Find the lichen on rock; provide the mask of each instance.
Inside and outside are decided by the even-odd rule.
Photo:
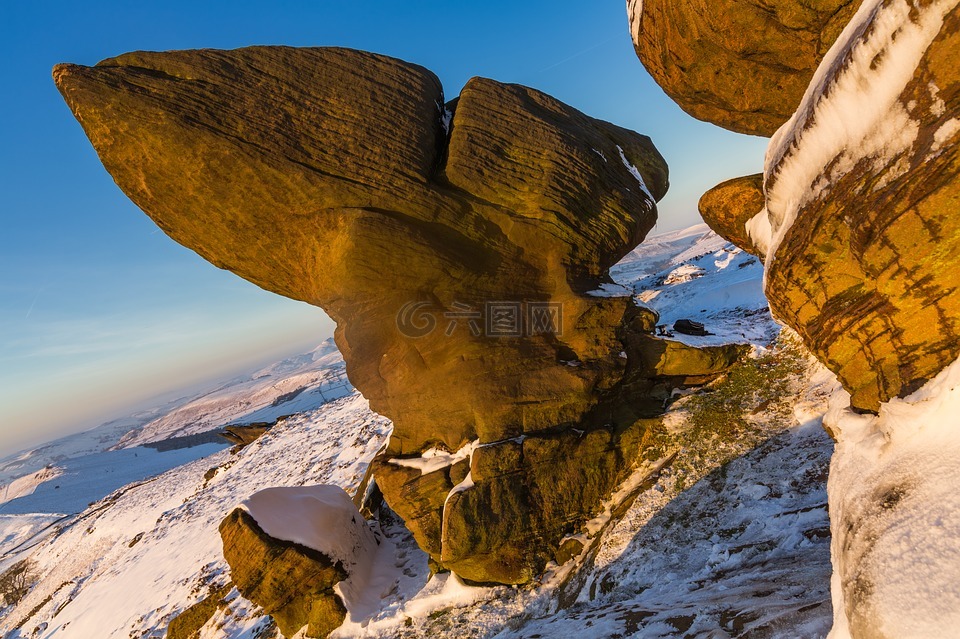
[[[876,412],[881,402],[911,393],[960,355],[960,297],[956,294],[960,281],[956,257],[960,251],[960,227],[956,214],[960,201],[960,86],[960,13],[955,0],[936,2],[885,0],[865,4],[794,118],[772,142],[765,173],[766,209],[754,222],[753,240],[767,245],[767,296],[777,317],[797,330],[814,353],[837,374],[851,394],[854,408]]]

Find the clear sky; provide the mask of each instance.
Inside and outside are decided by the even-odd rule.
[[[332,324],[318,309],[273,295],[214,267],[165,236],[115,186],[53,85],[50,68],[57,62],[88,64],[128,51],[277,44],[300,46],[343,46],[374,51],[421,64],[438,74],[450,99],[470,77],[478,75],[539,88],[591,115],[650,135],[671,166],[671,191],[660,205],[659,232],[697,223],[696,202],[704,190],[724,179],[761,170],[765,140],[727,132],[684,115],[651,80],[632,51],[624,3],[618,0],[430,1],[330,0],[213,2],[166,0],[133,2],[0,2],[0,52],[5,63],[0,95],[0,455],[120,416],[154,397],[191,387],[309,347],[332,334]]]

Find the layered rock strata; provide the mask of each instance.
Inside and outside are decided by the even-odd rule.
[[[956,255],[960,254],[960,94],[960,16],[956,2],[883,1],[865,3],[844,42],[824,64],[819,79],[789,125],[772,142],[765,174],[766,210],[749,224],[756,242],[766,247],[768,267],[766,293],[777,317],[797,330],[811,349],[841,379],[857,410],[877,411],[881,402],[911,393],[960,356],[960,271]]]
[[[529,580],[560,540],[599,508],[599,501],[632,465],[646,419],[656,415],[673,386],[702,382],[722,372],[740,354],[737,348],[694,349],[652,338],[655,317],[626,298],[590,295],[608,279],[607,270],[643,238],[656,221],[655,203],[667,189],[667,166],[648,137],[589,117],[536,90],[474,77],[455,100],[446,102],[439,80],[424,68],[387,57],[350,50],[254,47],[232,51],[208,50],[127,54],[90,67],[62,64],[53,71],[57,85],[118,185],[170,236],[212,262],[268,290],[322,307],[338,323],[335,336],[352,383],[396,425],[377,478],[388,503],[411,523],[421,519],[415,492],[434,514],[417,539],[442,565],[467,572],[472,580],[517,583]],[[451,455],[473,445],[484,447],[477,460],[495,453],[504,472],[479,471],[468,487],[452,467],[443,479],[396,476],[391,459],[419,459],[431,449]],[[574,476],[556,499],[537,496],[550,481],[534,478],[541,463],[559,436],[569,456],[581,449],[569,433],[590,433],[586,457],[604,457],[603,478],[573,458]],[[507,492],[525,516],[493,527],[481,516],[497,512]],[[517,463],[511,441],[529,440]],[[500,481],[511,472],[529,480]],[[489,528],[488,536],[465,534]],[[510,486],[487,489],[491,481]]]

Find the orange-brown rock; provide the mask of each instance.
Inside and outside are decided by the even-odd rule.
[[[223,544],[224,556],[230,566],[231,578],[242,595],[262,607],[274,620],[283,635],[290,638],[306,626],[306,637],[324,637],[341,625],[346,616],[346,609],[333,587],[348,576],[343,566],[317,551],[298,544],[273,538],[265,533],[249,513],[239,508],[231,512],[221,523],[219,529]]]
[[[694,117],[740,133],[769,136],[792,115],[823,56],[836,39],[860,4],[851,0],[814,0],[803,2],[785,0],[627,0],[628,15],[636,52],[651,76],[682,109]]]
[[[590,118],[533,89],[474,78],[452,105],[451,135],[444,130],[444,99],[439,80],[425,69],[385,57],[350,50],[255,47],[241,50],[127,54],[90,68],[63,64],[54,71],[57,83],[116,182],[162,229],[218,266],[229,269],[267,289],[323,307],[338,323],[337,342],[347,362],[349,376],[377,410],[395,420],[392,452],[414,453],[435,442],[454,449],[475,438],[493,441],[579,419],[595,401],[595,388],[618,379],[620,346],[614,335],[628,302],[584,296],[656,222],[654,200],[666,192],[666,166],[648,138]],[[501,301],[521,332],[536,333],[524,318],[530,302],[559,315],[562,336],[551,331],[514,338],[487,336],[488,304]],[[413,326],[400,326],[411,303],[424,302],[438,326],[420,337]],[[620,157],[638,168],[650,192],[645,191]],[[563,362],[575,358],[585,364],[574,368]]]
[[[747,232],[745,224],[764,209],[763,173],[728,180],[710,189],[700,198],[698,206],[701,217],[714,232],[751,254],[763,256]]]
[[[768,216],[760,221],[770,229],[775,253],[769,257],[766,292],[776,316],[797,330],[811,349],[839,377],[857,409],[876,411],[882,401],[912,392],[960,355],[960,216],[960,12],[956,2],[884,1],[876,9],[881,18],[865,24],[844,47],[798,112],[796,123],[768,153],[766,183]]]
[[[375,410],[393,419],[394,431],[384,458],[413,457],[434,446],[452,452],[473,441],[487,444],[558,430],[626,429],[662,402],[656,391],[676,381],[703,381],[704,359],[717,364],[706,373],[713,376],[735,359],[738,349],[714,349],[706,355],[679,351],[648,335],[653,326],[630,299],[590,296],[608,276],[608,269],[639,242],[656,222],[655,203],[667,190],[667,166],[649,138],[588,116],[536,90],[474,77],[455,100],[446,103],[438,78],[423,68],[383,56],[350,50],[253,47],[231,51],[209,50],[127,54],[90,67],[62,64],[53,71],[57,85],[120,188],[173,238],[212,262],[272,291],[322,307],[337,322],[336,341],[346,360],[348,376]],[[416,492],[424,498],[405,502],[405,481],[382,481],[386,501],[411,521],[425,517],[417,540],[436,537],[436,501],[442,506],[454,478],[445,477]],[[599,506],[591,500],[571,508],[571,521],[579,521]],[[530,520],[554,518],[554,512],[534,511]]]

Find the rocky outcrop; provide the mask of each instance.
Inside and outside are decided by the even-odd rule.
[[[249,424],[237,424],[225,426],[223,430],[216,433],[221,437],[241,448],[247,446],[265,433],[277,423],[276,422],[261,422]]]
[[[283,635],[289,639],[306,626],[307,637],[325,637],[333,630],[341,625],[346,616],[346,607],[332,588],[348,576],[342,564],[333,562],[330,557],[306,546],[273,538],[265,533],[255,519],[245,510],[237,508],[221,522],[219,529],[223,544],[224,556],[230,566],[231,577],[242,595],[263,608],[264,612],[272,617]]]
[[[763,173],[728,180],[710,189],[700,198],[698,206],[701,217],[717,234],[754,255],[763,256],[759,248],[755,246],[746,229],[746,223],[764,209],[765,203],[763,188]]]
[[[229,594],[233,587],[232,583],[214,590],[205,598],[181,612],[169,623],[166,635],[167,639],[197,639],[202,628],[214,615],[222,604],[225,597]]]
[[[859,30],[826,65],[825,73],[791,123],[771,147],[766,170],[767,212],[751,222],[753,235],[769,245],[766,293],[777,317],[797,330],[814,353],[839,376],[858,410],[876,411],[882,401],[911,393],[960,355],[960,274],[956,257],[960,252],[960,144],[960,16],[955,1],[929,3],[887,0],[861,10]]]
[[[710,2],[699,0],[628,0],[627,5],[631,31],[637,55],[653,78],[678,105],[694,117],[740,133],[769,136],[790,117],[801,99],[819,63],[860,4],[851,0],[817,0],[813,2],[796,2],[788,0],[721,0]]]
[[[117,183],[166,233],[213,263],[274,292],[320,306],[337,322],[336,339],[352,383],[396,426],[380,465],[383,496],[408,522],[439,563],[469,570],[472,580],[517,582],[526,580],[558,541],[559,530],[574,527],[599,507],[598,499],[633,463],[622,434],[642,440],[643,420],[660,412],[665,391],[715,377],[739,352],[735,347],[701,351],[652,338],[655,318],[625,298],[590,296],[608,278],[607,270],[642,239],[656,220],[655,202],[667,191],[667,166],[647,137],[589,117],[536,90],[474,77],[455,100],[446,103],[439,80],[426,69],[382,56],[349,50],[254,47],[240,50],[126,54],[91,67],[59,65],[53,73],[58,86]],[[568,504],[555,507],[532,494],[541,480],[512,481],[513,498],[532,509],[521,525],[475,542],[443,535],[444,523],[497,512],[502,490],[483,487],[486,475],[448,501],[449,492],[466,480],[465,461],[437,475],[391,477],[388,460],[419,457],[431,448],[451,454],[469,445],[495,446],[503,467],[515,472],[508,441],[526,437],[547,441],[557,433],[594,432],[606,443],[588,454],[610,455],[610,475],[601,482],[566,491]],[[541,462],[517,462],[526,474]],[[586,470],[571,482],[594,482]],[[521,557],[537,544],[547,550]]]

